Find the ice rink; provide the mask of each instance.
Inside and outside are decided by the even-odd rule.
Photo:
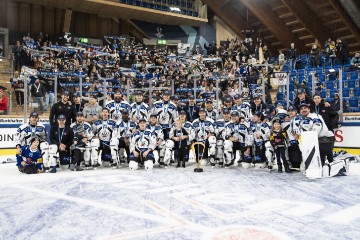
[[[155,168],[150,173],[142,169],[131,173],[127,168],[119,169],[103,169],[74,172],[67,170],[52,174],[25,175],[18,172],[14,163],[0,164],[0,239],[6,240],[15,239],[44,239],[48,240],[71,239],[191,239],[199,240],[210,239],[232,240],[259,239],[263,240],[290,239],[322,240],[339,239],[360,239],[360,163],[350,163],[350,175],[317,180],[309,180],[301,173],[280,173],[263,170],[235,168],[213,170],[209,167],[204,167],[204,173],[193,173],[194,164],[184,169],[169,168],[163,169]]]

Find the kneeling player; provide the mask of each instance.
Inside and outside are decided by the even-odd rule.
[[[154,160],[153,150],[156,146],[156,136],[146,129],[147,124],[145,119],[139,119],[139,130],[131,137],[130,150],[130,159],[129,166],[130,170],[135,170],[138,168],[139,164],[144,165],[146,170],[150,170],[153,168]]]
[[[38,147],[39,147],[40,142],[39,138],[35,137],[36,138],[32,138],[29,145],[18,148],[18,151],[16,157],[18,170],[21,172],[28,174],[34,174],[38,173],[42,171],[42,156],[40,151]]]

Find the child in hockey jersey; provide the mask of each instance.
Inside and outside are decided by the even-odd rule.
[[[270,141],[275,151],[278,167],[278,172],[282,172],[282,165],[284,165],[285,171],[288,173],[292,172],[291,171],[288,164],[285,156],[285,152],[287,147],[287,135],[286,131],[282,129],[281,124],[281,122],[279,118],[275,117],[272,122],[272,128],[270,136]]]
[[[38,138],[34,138],[30,141],[30,145],[21,147],[18,151],[18,152],[16,156],[17,162],[17,166],[19,171],[27,174],[34,174],[39,173],[42,169],[42,156],[40,151],[38,148],[40,142]]]
[[[175,123],[175,127],[173,127],[170,133],[171,140],[172,139],[175,143],[175,149],[174,156],[177,161],[178,162],[177,167],[181,167],[185,168],[185,157],[188,153],[187,150],[188,152],[187,144],[188,146],[187,139],[189,138],[189,134],[187,130],[186,129],[182,127],[182,121],[178,119]]]

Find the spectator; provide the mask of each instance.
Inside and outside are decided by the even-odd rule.
[[[7,114],[8,108],[8,98],[4,95],[4,91],[1,87],[0,90],[0,115],[4,115]]]
[[[351,63],[351,68],[354,70],[360,70],[360,52],[357,52],[351,60],[350,65]]]
[[[54,89],[55,91],[54,80],[52,79],[46,79],[45,90],[46,88],[45,103],[46,109],[51,109],[52,105],[53,106],[55,100]]]
[[[283,50],[279,50],[279,54],[278,61],[279,65],[282,66],[285,64],[285,56],[283,52],[281,51]]]
[[[309,90],[306,84],[307,84],[307,81],[305,80],[304,79],[300,85],[298,82],[294,79],[296,78],[292,78],[292,81],[295,86],[298,89],[296,90],[303,89],[304,89],[307,96],[310,96],[311,95]]]
[[[19,72],[15,70],[14,77],[10,79],[10,81],[15,92],[16,102],[18,106],[23,106],[24,104],[24,84],[23,80],[19,77]]]
[[[315,68],[319,66],[319,57],[320,51],[316,44],[314,44],[313,43],[312,48],[310,52],[310,62],[312,67]]]
[[[348,44],[344,41],[342,39],[338,38],[336,42],[337,50],[339,54],[339,58],[342,66],[343,66],[348,63],[348,56],[349,52],[348,48]]]
[[[287,58],[290,62],[290,69],[295,69],[296,65],[296,63],[298,56],[298,52],[296,48],[295,49],[295,44],[293,43],[291,43],[291,45],[289,49],[288,50],[287,54]]]
[[[42,113],[46,111],[44,100],[43,100],[46,94],[46,92],[45,88],[38,78],[36,78],[35,81],[35,83],[31,86],[30,91],[34,101],[34,110],[35,112],[39,111],[37,110],[40,104],[40,109]]]

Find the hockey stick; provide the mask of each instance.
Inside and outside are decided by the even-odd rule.
[[[7,159],[2,161],[2,164],[11,163],[15,163],[16,161],[16,159],[12,158],[7,158]]]

